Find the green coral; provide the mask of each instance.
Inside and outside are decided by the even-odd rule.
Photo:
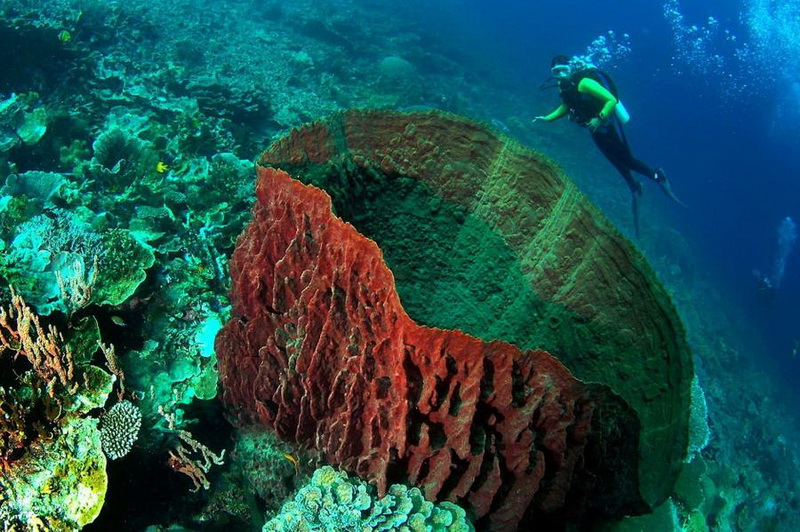
[[[0,331],[6,346],[0,349],[0,356],[9,367],[0,380],[0,409],[4,414],[0,419],[0,522],[15,529],[33,529],[41,522],[45,522],[50,530],[77,530],[96,519],[102,507],[107,489],[106,458],[102,451],[97,419],[90,417],[91,413],[104,405],[112,391],[114,377],[100,367],[91,364],[99,336],[99,329],[95,318],[84,319],[69,330],[65,337],[53,330],[43,334],[39,326],[32,326],[28,333],[41,345],[63,342],[52,354],[66,365],[70,359],[75,363],[66,374],[67,382],[45,382],[46,376],[31,367],[30,354],[24,344],[11,341],[22,317],[33,320],[23,302],[15,300]]]
[[[680,520],[678,509],[672,499],[668,499],[666,502],[655,508],[651,513],[637,516],[627,517],[616,523],[609,524],[608,526],[600,529],[609,532],[677,532],[681,531]]]
[[[708,484],[710,481],[707,477],[707,465],[705,460],[701,456],[697,456],[690,462],[685,465],[676,483],[674,496],[681,504],[685,509],[694,510],[703,507],[706,501],[706,492],[709,488]]]
[[[385,497],[377,498],[372,487],[358,479],[350,479],[346,473],[326,465],[315,471],[310,484],[300,489],[294,499],[284,504],[280,514],[266,523],[262,532],[274,532],[348,530],[364,532],[379,531],[422,532],[453,532],[474,530],[463,509],[449,501],[435,504],[425,499],[419,489],[396,485],[390,487]]]
[[[79,209],[75,212],[55,209],[49,215],[41,214],[20,225],[7,251],[0,259],[0,272],[39,313],[45,315],[57,309],[67,313],[79,306],[86,306],[91,303],[117,305],[125,301],[146,277],[145,271],[155,263],[154,251],[148,244],[138,241],[129,231],[122,229],[102,229],[103,220],[86,209]],[[69,283],[70,279],[77,279],[91,287],[90,298],[82,301],[68,300],[60,283]]]
[[[709,527],[705,517],[700,510],[694,510],[683,520],[682,529],[685,532],[709,532]]]
[[[45,208],[52,208],[56,206],[55,199],[64,197],[65,193],[73,186],[63,174],[51,172],[33,171],[28,171],[22,173],[9,175],[6,179],[5,184],[0,190],[1,195],[15,197],[25,197],[29,202],[28,210],[38,214]]]
[[[72,417],[66,421],[60,436],[54,440],[40,443],[38,453],[29,453],[21,460],[15,463],[12,471],[20,473],[0,476],[0,492],[6,499],[0,499],[0,522],[8,525],[33,523],[35,519],[45,519],[52,530],[76,530],[93,521],[98,515],[103,505],[107,488],[106,460],[101,448],[97,419]]]
[[[162,422],[162,416],[157,412],[160,406],[176,414],[177,427],[182,425],[183,405],[190,404],[194,399],[209,400],[217,396],[218,375],[212,337],[226,317],[222,312],[213,310],[210,304],[202,302],[204,295],[195,292],[202,288],[202,280],[186,268],[168,269],[164,277],[167,284],[161,291],[161,305],[147,314],[142,328],[149,340],[145,341],[141,349],[127,353],[125,373],[132,388],[149,391],[139,404],[145,418],[154,423]],[[186,264],[181,260],[175,260],[176,264]]]
[[[26,144],[31,145],[37,143],[47,131],[47,112],[44,107],[38,107],[32,108],[33,102],[38,96],[35,92],[28,95],[19,95],[13,94],[7,99],[0,101],[0,152],[7,151],[17,146],[20,140]]]
[[[17,133],[25,144],[34,144],[43,137],[47,129],[47,111],[43,108],[39,107],[23,115],[21,122],[17,128]]]
[[[148,143],[139,138],[128,128],[124,128],[114,125],[99,135],[92,146],[94,155],[88,166],[88,176],[96,181],[106,196],[112,197],[123,192],[126,188],[134,184],[140,176],[152,172],[156,165],[157,160]]]
[[[105,252],[99,259],[98,264],[99,272],[93,299],[101,304],[117,305],[127,300],[146,277],[146,272],[155,262],[154,250],[146,244],[140,242],[126,230],[120,229],[112,229],[102,234],[102,245]]]
[[[18,196],[4,195],[0,198],[0,236],[3,240],[0,244],[2,250],[7,246],[5,240],[10,238],[21,224],[28,220],[40,212],[36,202],[31,200],[27,195],[22,194]]]
[[[263,500],[263,507],[267,521],[278,514],[284,502],[295,495],[297,488],[307,483],[314,468],[307,467],[308,458],[291,447],[272,432],[253,428],[243,428],[239,432],[235,450],[231,455],[249,490]],[[295,461],[291,461],[287,456],[291,456]]]

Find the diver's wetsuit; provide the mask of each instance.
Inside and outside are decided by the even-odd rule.
[[[620,121],[613,113],[604,123],[591,133],[593,139],[598,148],[619,172],[626,181],[632,192],[641,193],[641,184],[632,176],[631,172],[636,172],[653,180],[657,180],[657,174],[655,170],[643,162],[634,157],[627,141]],[[596,81],[605,87],[614,95],[616,91],[611,80],[601,72],[595,69],[589,69],[574,73],[569,79],[558,82],[563,103],[568,109],[570,119],[585,127],[593,118],[597,117],[605,104],[593,96],[579,91],[578,86],[583,78],[587,77]]]
[[[596,145],[613,166],[617,169],[633,192],[642,193],[641,184],[632,176],[631,171],[636,172],[651,179],[656,179],[656,171],[645,163],[634,157],[626,138],[620,122],[616,116],[612,116],[608,121],[591,133],[592,138]]]

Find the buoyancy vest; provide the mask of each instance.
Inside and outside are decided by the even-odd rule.
[[[558,81],[562,102],[568,107],[570,119],[583,126],[587,125],[590,120],[598,116],[604,106],[603,102],[590,94],[582,93],[577,88],[582,79],[589,78],[597,82],[611,93],[615,98],[619,99],[616,87],[610,76],[598,68],[586,68],[575,72],[567,79]]]

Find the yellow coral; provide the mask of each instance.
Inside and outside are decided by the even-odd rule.
[[[37,515],[28,520],[28,525],[30,532],[45,532],[49,531],[49,530],[45,523]]]
[[[327,466],[317,470],[314,474],[312,482],[317,486],[325,486],[332,485],[336,481],[342,477],[334,468]],[[346,474],[344,478],[346,481]]]
[[[335,486],[334,491],[335,496],[338,503],[348,505],[352,503],[354,496],[354,488],[352,484],[346,483],[348,484],[343,483]]]

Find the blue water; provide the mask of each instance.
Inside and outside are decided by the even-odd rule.
[[[635,115],[627,130],[635,152],[666,169],[676,191],[689,208],[670,210],[668,220],[691,240],[721,289],[735,297],[750,318],[764,333],[771,362],[777,365],[785,386],[794,387],[800,376],[800,358],[791,357],[792,346],[800,337],[800,253],[797,249],[788,259],[785,276],[770,308],[763,308],[756,299],[753,270],[769,270],[777,252],[777,228],[784,217],[800,218],[800,100],[792,87],[800,73],[800,64],[791,58],[800,56],[800,36],[788,42],[776,42],[774,50],[754,36],[765,28],[787,25],[800,32],[800,2],[788,2],[783,6],[793,17],[783,13],[758,23],[748,18],[749,8],[770,2],[689,1],[678,4],[687,25],[705,26],[711,16],[737,40],[708,39],[706,56],[721,55],[726,68],[693,73],[693,62],[680,56],[675,44],[675,33],[664,16],[662,3],[627,0],[608,6],[594,2],[498,2],[451,2],[436,27],[465,46],[476,45],[476,60],[490,62],[499,74],[527,86],[532,93],[546,75],[550,57],[558,53],[579,54],[593,38],[610,30],[630,35],[630,52],[609,65],[628,109]],[[757,51],[749,61],[738,61],[735,54],[744,44]]]

